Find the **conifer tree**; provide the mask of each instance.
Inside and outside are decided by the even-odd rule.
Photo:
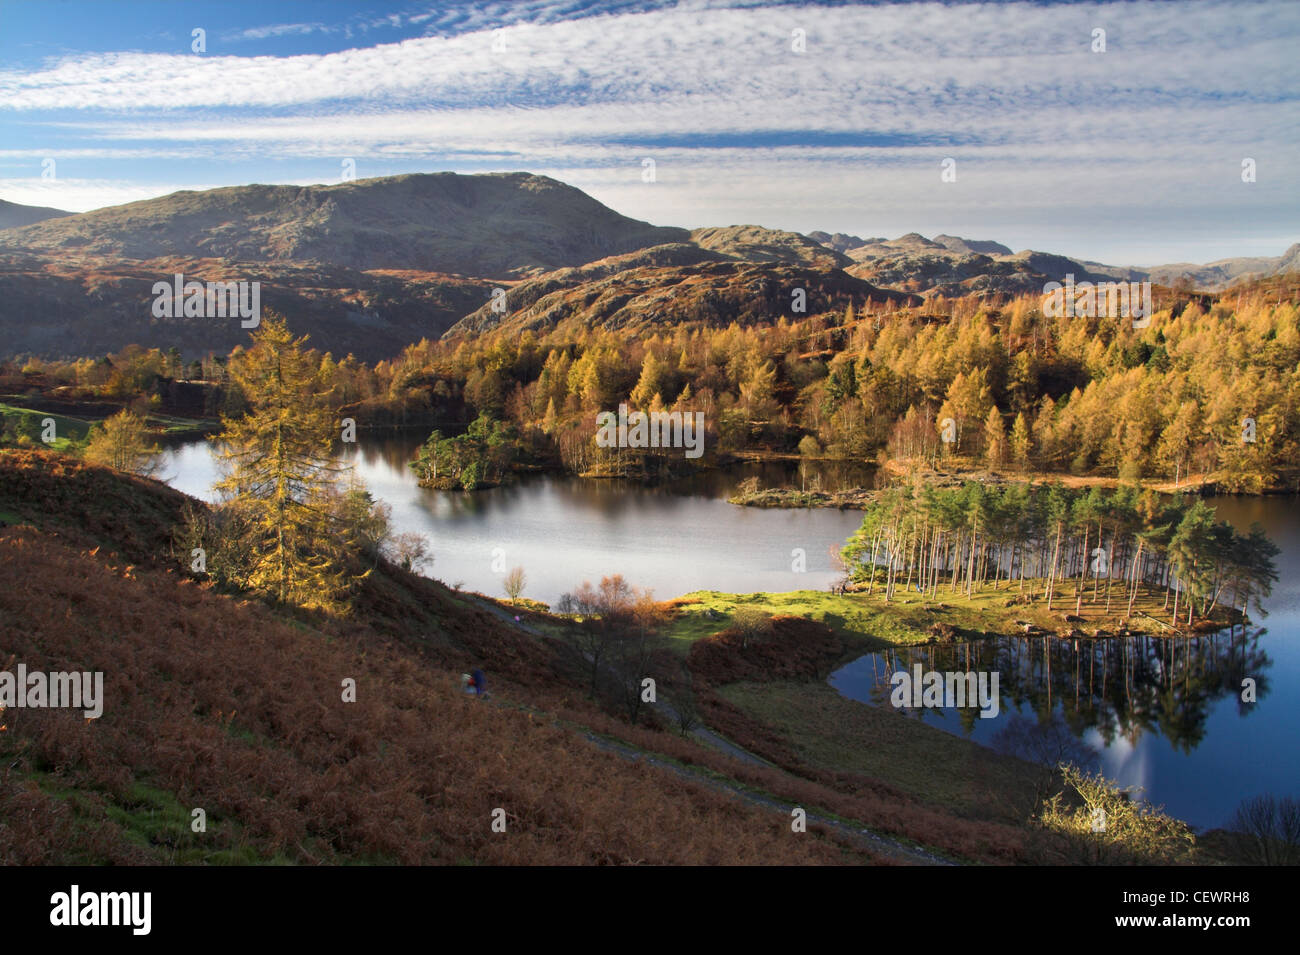
[[[336,473],[331,454],[335,423],[319,383],[319,364],[302,349],[307,338],[294,339],[282,317],[267,314],[253,334],[253,344],[229,368],[232,381],[240,387],[251,408],[240,418],[223,417],[224,431],[216,438],[227,475],[216,487],[230,496],[228,502],[249,541],[242,542],[251,562],[246,578],[248,586],[281,603],[338,611],[345,609],[341,599],[346,585],[344,559],[332,527],[331,509]]]
[[[145,476],[152,474],[157,468],[155,457],[159,452],[159,448],[148,441],[144,419],[125,408],[117,414],[107,419],[93,430],[84,453],[85,459],[92,463],[99,464],[124,472]]]
[[[989,411],[984,424],[985,446],[985,455],[988,466],[992,468],[1000,467],[1004,463],[1006,455],[1006,439],[1005,430],[1001,415],[997,407],[993,406]]]
[[[1013,426],[1010,441],[1011,453],[1016,466],[1022,469],[1028,468],[1031,443],[1029,428],[1023,412],[1019,412],[1016,417]]]

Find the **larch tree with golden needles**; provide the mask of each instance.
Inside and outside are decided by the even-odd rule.
[[[159,448],[149,442],[145,420],[129,410],[125,409],[106,420],[92,431],[84,453],[85,459],[91,463],[103,465],[119,471],[145,476],[151,475],[156,471]]]
[[[307,337],[294,339],[282,317],[268,314],[253,335],[253,345],[229,364],[230,377],[247,399],[249,411],[240,418],[223,417],[224,432],[216,437],[227,476],[215,486],[230,497],[226,505],[241,519],[235,522],[251,540],[241,542],[251,564],[245,578],[247,586],[283,603],[337,612],[347,608],[341,599],[347,586],[346,555],[333,526],[336,467],[332,454],[335,420],[326,400],[330,390],[321,385],[318,362],[302,349]]]

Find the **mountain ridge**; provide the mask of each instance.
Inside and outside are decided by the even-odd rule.
[[[0,199],[0,231],[12,228],[18,228],[55,218],[67,217],[76,214],[67,211],[50,207],[29,206]]]
[[[620,215],[576,188],[544,176],[517,172],[464,175],[453,173],[412,174],[314,186],[263,185],[231,186],[198,192],[184,190],[165,196],[36,223],[0,234],[0,251],[89,254],[139,260],[180,256],[278,262],[319,262],[356,269],[412,269],[480,276],[518,276],[581,264],[604,256],[687,238],[687,230],[655,226]]]
[[[852,235],[814,231],[807,234],[830,250],[845,254],[855,262],[850,273],[886,285],[897,285],[928,294],[956,295],[993,291],[1016,295],[1041,289],[1042,280],[1061,281],[1068,273],[1080,281],[1146,281],[1169,286],[1183,279],[1203,291],[1219,291],[1238,280],[1265,278],[1300,269],[1300,243],[1293,244],[1279,256],[1234,257],[1203,264],[1181,263],[1143,267],[1113,265],[1059,254],[1029,249],[1013,252],[1010,247],[991,240],[971,240],[943,233],[930,239],[914,231],[894,239],[877,238],[865,239]]]
[[[2,208],[48,217],[0,232],[1,357],[27,354],[58,358],[105,354],[135,342],[174,347],[189,355],[228,351],[247,337],[239,323],[218,319],[157,319],[151,311],[153,284],[180,274],[202,281],[260,281],[263,305],[292,316],[317,347],[374,362],[424,338],[477,333],[497,327],[540,328],[568,320],[637,332],[660,324],[774,321],[793,310],[795,289],[805,289],[808,312],[830,311],[871,300],[906,305],[936,297],[1033,295],[1071,273],[1077,281],[1146,281],[1170,284],[1184,275],[1215,289],[1244,277],[1300,268],[1300,242],[1281,255],[1144,269],[1114,266],[943,233],[930,238],[914,232],[892,239],[813,231],[807,234],[749,224],[685,228],[658,226],[622,215],[568,183],[525,172],[466,175],[447,172],[400,175],[325,185],[250,185],[191,191],[78,214],[6,204]],[[504,314],[490,308],[501,291],[509,306]]]

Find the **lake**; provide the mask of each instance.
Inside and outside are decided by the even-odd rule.
[[[833,672],[830,685],[849,698],[889,707],[889,675],[918,661],[935,670],[996,669],[1000,675],[1001,711],[996,719],[975,719],[974,710],[913,710],[914,717],[996,748],[1008,749],[1032,727],[1047,727],[1068,743],[1089,746],[1094,754],[1078,753],[1122,785],[1143,786],[1147,798],[1202,829],[1226,823],[1242,798],[1266,792],[1300,796],[1300,693],[1300,511],[1293,498],[1219,498],[1218,515],[1244,530],[1257,519],[1279,547],[1279,582],[1265,604],[1270,615],[1246,631],[1172,640],[1148,637],[1094,642],[1008,637],[976,644],[867,655]],[[522,565],[528,581],[523,595],[552,604],[583,581],[617,573],[663,600],[695,590],[746,592],[825,588],[838,577],[830,556],[861,523],[860,511],[755,509],[732,506],[724,500],[745,477],[757,475],[766,487],[800,479],[796,463],[778,462],[710,472],[655,488],[558,476],[540,476],[472,495],[419,488],[407,464],[425,435],[366,436],[339,451],[376,498],[391,506],[394,531],[424,534],[436,561],[426,572],[445,582],[500,597],[506,570]],[[190,442],[166,452],[162,476],[180,490],[207,499],[217,469],[206,442]],[[827,491],[872,481],[868,468],[825,464],[810,471]],[[1256,703],[1239,700],[1243,677],[1257,680]],[[803,552],[805,571],[792,570],[799,550]]]
[[[1048,740],[1074,740],[1093,750],[1073,755],[1122,785],[1142,787],[1145,798],[1200,829],[1226,824],[1243,798],[1266,793],[1300,796],[1300,587],[1300,509],[1293,498],[1227,498],[1213,499],[1219,517],[1244,530],[1258,520],[1281,550],[1276,562],[1280,579],[1264,604],[1270,615],[1247,629],[1182,639],[1147,637],[1090,641],[1012,636],[976,643],[863,656],[831,674],[830,682],[842,695],[889,707],[890,675],[920,662],[926,670],[999,672],[1001,707],[997,718],[982,719],[973,708],[911,708],[908,715],[1000,750],[1023,753],[1025,735],[1037,726],[1038,746],[1052,748]],[[1257,701],[1241,701],[1242,679],[1256,680]]]
[[[376,498],[391,506],[394,531],[420,533],[427,538],[435,562],[425,572],[445,582],[503,598],[502,579],[510,568],[523,566],[526,576],[524,596],[551,604],[586,580],[596,585],[603,576],[622,574],[631,585],[651,589],[659,600],[702,589],[741,592],[823,589],[839,577],[830,559],[861,522],[861,512],[835,509],[796,510],[740,508],[724,500],[743,479],[757,475],[766,487],[800,479],[795,462],[750,464],[724,471],[712,471],[650,489],[621,481],[550,475],[531,477],[515,485],[472,493],[421,489],[408,465],[426,434],[399,436],[359,436],[358,443],[341,446],[341,455]],[[161,476],[177,489],[207,500],[218,471],[206,441],[183,443],[164,454]],[[868,469],[827,463],[809,471],[808,480],[819,477],[828,491],[870,480]],[[795,570],[798,549],[803,552],[803,571]]]

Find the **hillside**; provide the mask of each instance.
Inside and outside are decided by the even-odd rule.
[[[521,284],[508,292],[506,313],[500,314],[485,305],[458,322],[444,337],[455,338],[499,328],[522,332],[548,330],[566,323],[575,327],[617,329],[636,334],[667,326],[689,325],[724,327],[734,322],[743,326],[770,323],[780,316],[799,317],[792,310],[794,289],[804,289],[807,314],[846,308],[851,303],[919,304],[919,297],[882,289],[842,271],[775,263],[762,265],[731,261],[707,261],[697,265],[648,266],[639,264],[606,274],[603,267],[542,276]]]
[[[824,269],[839,269],[852,264],[852,260],[812,239],[798,233],[769,229],[752,225],[692,230],[691,240],[701,248],[717,252],[735,260],[756,263],[782,263]]]
[[[324,349],[377,362],[424,338],[437,338],[468,315],[460,330],[496,324],[487,306],[494,287],[510,287],[510,307],[517,312],[553,292],[607,279],[619,271],[635,270],[622,282],[647,292],[649,314],[633,301],[624,315],[612,315],[606,281],[564,301],[585,303],[574,312],[579,321],[654,322],[659,300],[684,288],[699,265],[737,262],[830,272],[851,261],[800,234],[747,226],[687,230],[655,227],[619,215],[572,186],[524,173],[468,176],[443,173],[374,179],[329,186],[250,186],[187,192],[29,226],[0,235],[0,292],[9,304],[0,315],[3,355],[34,354],[49,358],[104,354],[138,342],[178,348],[186,357],[227,351],[247,338],[238,321],[197,318],[158,319],[151,314],[153,284],[181,272],[188,281],[260,281],[262,305],[289,315]],[[718,306],[705,309],[691,294],[683,301],[684,312],[717,320],[779,305],[766,293],[736,303],[729,277],[717,281]],[[666,268],[658,295],[643,280],[653,268]],[[822,278],[807,271],[796,279],[806,287]],[[785,281],[794,275],[777,271],[772,280]],[[734,267],[726,275],[750,275]]]
[[[1239,281],[1264,278],[1300,271],[1300,242],[1290,246],[1281,256],[1239,257],[1218,260],[1202,265],[1183,263],[1151,267],[1149,271],[1152,281],[1171,284],[1183,277],[1189,279],[1194,287],[1212,290],[1219,290]]]
[[[516,624],[494,604],[381,562],[345,618],[276,610],[256,600],[225,595],[185,575],[170,553],[170,533],[189,499],[158,482],[124,476],[45,451],[0,451],[0,639],[9,669],[104,672],[104,715],[92,721],[66,709],[13,709],[1,713],[0,751],[7,783],[0,790],[0,864],[398,863],[403,864],[793,864],[892,861],[1024,861],[1035,842],[1012,814],[958,811],[880,780],[819,769],[778,748],[768,762],[612,717],[584,693],[586,674],[567,644]],[[750,652],[721,636],[689,658],[701,691],[751,673]],[[778,619],[779,634],[826,657],[777,667],[782,680],[824,665],[844,647],[823,623]],[[974,783],[977,752],[997,761],[1009,792],[1023,795],[1014,764],[922,726],[916,738],[969,754],[973,762],[953,770]],[[708,709],[759,746],[777,745],[767,730],[708,690]],[[470,699],[459,690],[458,674],[477,665],[490,673],[491,700]],[[796,838],[789,827],[791,804],[808,808],[810,829]],[[505,810],[507,833],[493,833],[489,824],[495,809]],[[194,807],[206,811],[206,833],[189,828]],[[356,680],[356,703],[342,702],[345,678]],[[775,644],[762,657],[783,655]]]
[[[7,305],[0,312],[0,336],[5,354],[30,353],[52,357],[107,354],[129,344],[147,342],[165,349],[175,347],[189,357],[214,351],[222,355],[247,342],[248,332],[237,318],[157,318],[152,314],[153,284],[181,273],[187,281],[259,281],[261,306],[295,316],[321,348],[342,357],[350,352],[368,362],[389,357],[411,342],[436,337],[489,297],[489,284],[457,275],[401,270],[359,271],[338,266],[287,263],[238,263],[220,259],[164,258],[143,261],[61,256],[0,255],[0,294]]]
[[[837,862],[844,858],[832,842],[816,837],[795,843],[780,816],[744,806],[665,770],[627,761],[522,705],[492,705],[463,696],[455,679],[461,667],[482,662],[494,675],[494,696],[517,700],[528,683],[549,676],[545,647],[507,630],[490,615],[456,604],[448,591],[420,578],[391,581],[369,595],[368,613],[355,622],[284,618],[258,603],[232,600],[181,577],[158,556],[166,523],[177,518],[181,495],[157,485],[32,455],[0,453],[0,511],[23,526],[0,527],[0,645],[31,669],[104,671],[105,714],[93,722],[67,710],[10,711],[0,743],[8,778],[0,799],[0,861],[5,863],[348,862],[512,864]],[[384,633],[383,619],[400,611],[376,602],[402,599],[427,644],[417,647]],[[53,516],[65,504],[91,518],[86,528]],[[190,807],[206,810],[208,833],[190,832]],[[493,834],[489,824],[497,806],[507,811],[508,834]],[[340,680],[357,680],[357,702],[341,702]]]
[[[930,239],[915,232],[893,239],[813,232],[808,235],[750,225],[686,229],[658,227],[620,215],[572,186],[528,173],[468,175],[438,173],[389,177],[318,186],[241,186],[178,194],[77,215],[0,203],[0,214],[59,216],[0,232],[0,358],[31,355],[48,359],[99,356],[136,344],[178,349],[186,360],[229,351],[247,338],[237,319],[154,317],[153,284],[182,273],[188,281],[260,281],[262,306],[290,315],[318,348],[372,362],[387,359],[420,340],[474,334],[497,327],[541,330],[563,323],[639,332],[665,326],[769,323],[792,312],[794,288],[806,289],[808,315],[872,302],[919,303],[922,298],[977,296],[999,301],[1040,293],[1049,281],[1173,280],[1186,273],[1194,283],[1217,288],[1244,277],[1300,267],[1300,243],[1278,258],[1234,259],[1201,267],[1165,266],[1152,271],[1112,266],[945,234]],[[507,289],[505,313],[491,308],[493,289]]]
[[[1061,280],[1070,273],[1079,281],[1138,280],[1146,276],[1130,270],[1077,261],[1063,256],[1031,251],[1014,252],[997,242],[940,235],[933,240],[913,232],[895,239],[860,239],[850,236],[831,236],[817,232],[826,247],[840,249],[854,262],[845,271],[885,287],[904,289],[930,297],[939,295],[955,297],[971,294],[1006,296],[1041,293],[1045,282]]]
[[[1183,263],[1146,267],[1117,266],[1034,250],[1013,251],[1007,246],[991,240],[972,240],[942,234],[930,239],[913,232],[895,239],[870,238],[813,231],[808,236],[831,251],[844,254],[854,262],[846,271],[878,284],[933,296],[959,296],[973,293],[1006,296],[1041,292],[1044,284],[1073,275],[1076,281],[1150,281],[1154,284],[1172,285],[1181,280],[1190,282],[1193,288],[1216,292],[1240,280],[1264,278],[1300,270],[1300,242],[1279,256],[1232,258],[1206,264]]]
[[[256,262],[317,262],[358,270],[407,269],[496,277],[582,264],[600,257],[687,238],[685,230],[656,227],[619,215],[577,189],[547,177],[521,173],[469,175],[440,173],[397,176],[315,186],[253,185],[183,192],[32,225],[0,236],[0,250],[83,254],[130,259],[169,257],[222,258]]]
[[[0,230],[22,227],[50,219],[69,216],[74,214],[62,210],[46,207],[27,206],[0,199]]]

